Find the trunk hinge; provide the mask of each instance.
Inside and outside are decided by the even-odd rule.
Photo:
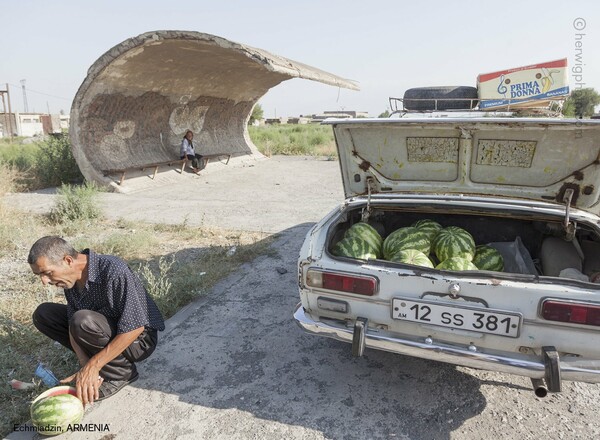
[[[366,177],[367,193],[367,206],[362,210],[361,217],[361,221],[367,223],[371,215],[372,209],[370,204],[371,202],[371,196],[375,188],[374,177]]]
[[[569,241],[573,241],[575,237],[575,233],[576,227],[574,223],[569,218],[572,199],[574,195],[574,190],[571,188],[566,188],[563,198],[563,202],[566,204],[565,217],[563,225],[563,228],[565,232],[565,240]]]

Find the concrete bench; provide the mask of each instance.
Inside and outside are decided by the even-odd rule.
[[[142,171],[153,168],[154,169],[152,179],[155,178],[160,166],[171,166],[175,164],[181,165],[180,172],[182,174],[188,161],[185,157],[184,159],[177,159],[166,161],[158,162],[142,165],[118,169],[110,169],[102,170],[104,176],[120,174],[119,185],[122,185],[128,171],[138,170]],[[226,153],[217,154],[203,155],[202,159],[204,160],[203,168],[213,159],[218,159],[222,157],[226,157],[226,161],[225,164],[228,164],[232,154]]]

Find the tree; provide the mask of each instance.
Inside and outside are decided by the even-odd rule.
[[[563,115],[568,116],[575,116],[580,118],[585,117],[589,117],[594,114],[596,105],[600,104],[600,95],[592,88],[583,88],[581,89],[574,90],[566,101],[563,107]]]
[[[386,109],[383,113],[379,114],[378,118],[388,118],[390,115],[390,113],[388,109]]]
[[[252,111],[248,124],[252,124],[257,120],[263,119],[263,115],[264,113],[262,107],[258,102],[253,108]]]

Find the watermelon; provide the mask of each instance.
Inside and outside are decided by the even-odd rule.
[[[333,246],[332,253],[337,256],[342,256],[366,260],[377,259],[377,251],[371,247],[369,243],[361,238],[355,237],[348,237],[341,240]]]
[[[363,222],[358,222],[351,226],[346,232],[344,238],[352,237],[356,237],[360,238],[364,240],[375,250],[378,257],[381,257],[381,252],[383,240],[379,233],[372,226],[367,223]]]
[[[476,247],[475,254],[473,259],[473,263],[481,270],[498,271],[503,271],[504,267],[504,263],[503,258],[499,251],[492,247],[487,245],[480,245]]]
[[[42,435],[57,435],[66,432],[69,425],[78,424],[82,419],[84,412],[84,408],[82,403],[76,396],[75,388],[67,386],[58,386],[50,389],[43,393],[34,400],[31,405],[30,412],[32,423]]]
[[[423,253],[417,250],[413,249],[408,249],[406,250],[402,250],[394,254],[390,260],[390,261],[397,262],[419,266],[433,268],[434,266],[429,258]]]
[[[470,233],[463,229],[455,226],[449,226],[439,231],[432,243],[432,248],[437,257],[442,263],[446,260],[453,257],[460,257],[472,261],[475,254],[475,242]]]
[[[445,270],[457,271],[472,270],[478,270],[478,267],[473,264],[470,260],[464,258],[458,257],[452,257],[445,260],[441,263],[436,266],[436,269]]]
[[[402,250],[413,249],[420,251],[427,255],[430,251],[431,243],[426,232],[421,231],[415,227],[404,227],[394,231],[385,238],[383,245],[383,257],[388,260],[395,254]]]
[[[428,219],[421,219],[410,225],[417,228],[422,231],[426,232],[430,241],[432,241],[440,230],[442,229],[442,226],[438,223],[432,220]]]

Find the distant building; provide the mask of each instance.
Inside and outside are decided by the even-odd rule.
[[[341,115],[347,115],[347,117],[358,118],[368,118],[369,116],[368,112],[354,111],[349,111],[343,110],[341,111],[324,111],[324,115],[326,115],[329,117],[338,117]]]
[[[288,118],[288,124],[307,124],[309,123],[311,119],[310,118],[299,116],[301,117],[292,117]]]
[[[0,137],[9,137],[11,127],[13,136],[27,137],[40,136],[56,133],[60,133],[64,130],[68,130],[70,117],[66,115],[35,113],[5,113],[0,115]]]
[[[16,132],[18,136],[27,137],[40,136],[44,134],[44,127],[42,121],[42,114],[36,113],[15,113],[16,125]]]
[[[61,114],[60,116],[59,114],[60,126],[61,130],[68,131],[70,124],[70,115],[65,115]]]
[[[267,118],[265,119],[265,123],[266,125],[279,124],[287,124],[288,122],[288,118],[284,117],[280,117],[282,118]]]
[[[368,118],[369,116],[368,112],[352,111],[340,110],[342,111],[325,111],[321,114],[313,114],[311,118],[311,122],[320,122],[328,118],[335,118],[339,119],[350,118]]]

